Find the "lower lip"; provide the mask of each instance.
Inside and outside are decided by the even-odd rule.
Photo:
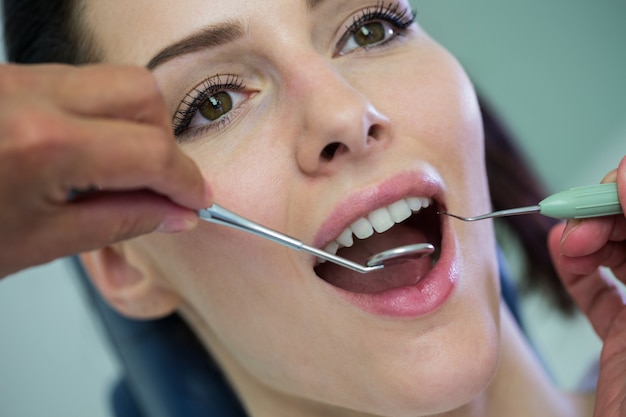
[[[445,230],[440,258],[431,270],[414,285],[396,288],[374,294],[352,293],[332,286],[344,299],[365,311],[376,315],[403,318],[413,318],[423,316],[433,312],[440,308],[450,297],[458,283],[458,270],[455,266],[455,251],[453,241]]]

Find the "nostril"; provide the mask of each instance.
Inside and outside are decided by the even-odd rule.
[[[324,148],[321,153],[321,158],[327,161],[329,161],[333,159],[338,150],[342,145],[340,142],[334,142],[324,147]]]
[[[382,126],[375,124],[370,127],[370,128],[368,132],[368,136],[371,138],[376,139],[376,140],[381,138],[384,134],[384,130]]]

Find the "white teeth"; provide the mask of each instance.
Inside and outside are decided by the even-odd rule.
[[[354,244],[352,229],[348,228],[344,230],[344,231],[336,240],[341,246],[346,247],[350,247]]]
[[[405,220],[411,216],[412,212],[408,204],[405,200],[401,200],[387,207],[392,218],[395,223],[399,223]]]
[[[395,224],[387,208],[383,208],[375,210],[368,215],[368,219],[371,224],[376,232],[382,233],[388,230]]]
[[[364,218],[360,218],[349,227],[356,237],[360,239],[365,239],[373,235],[374,229],[372,225],[368,220]]]
[[[412,211],[419,211],[422,207],[422,201],[419,197],[415,197],[413,198],[407,198],[406,200],[409,206]]]
[[[334,255],[335,254],[336,254],[340,246],[340,245],[337,241],[333,241],[326,246],[324,250]]]
[[[353,234],[360,239],[366,239],[373,235],[375,230],[378,233],[382,233],[392,228],[395,224],[403,221],[410,217],[413,212],[417,212],[424,208],[428,207],[433,203],[428,197],[411,197],[400,200],[386,207],[374,210],[365,218],[360,218],[343,231],[341,235],[334,241],[328,244],[324,251],[334,254],[342,247],[351,247],[354,243]]]

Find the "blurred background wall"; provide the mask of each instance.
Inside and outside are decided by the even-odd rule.
[[[553,190],[596,182],[626,154],[626,51],[623,46],[626,39],[626,2],[615,0],[596,2],[569,0],[503,2],[495,0],[413,0],[420,22],[432,35],[457,56],[481,91],[499,109],[539,172]],[[107,404],[108,388],[118,375],[119,368],[104,342],[66,262],[62,260],[44,266],[30,269],[0,281],[0,416],[15,417],[50,416],[79,417],[110,417]],[[579,318],[565,321],[549,309],[539,296],[524,301],[524,312],[533,341],[556,381],[565,388],[574,387],[599,349],[599,343],[585,322]]]
[[[502,113],[547,182],[555,189],[596,182],[626,154],[626,51],[623,46],[626,39],[626,1],[608,0],[593,3],[585,0],[519,1],[473,0],[426,0],[413,2],[418,13],[418,19],[426,29],[461,61],[478,87]]]

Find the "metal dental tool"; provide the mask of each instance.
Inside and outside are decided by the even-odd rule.
[[[198,211],[200,219],[213,223],[223,225],[265,238],[292,249],[309,253],[317,257],[334,263],[360,273],[367,273],[381,269],[393,263],[402,262],[430,255],[436,250],[433,245],[426,243],[414,244],[391,249],[375,255],[368,260],[367,266],[359,264],[316,248],[307,245],[296,239],[268,228],[244,218],[214,203],[211,207]]]
[[[498,211],[474,217],[464,217],[445,212],[438,212],[444,214],[465,221],[476,221],[491,218],[536,213],[559,219],[579,219],[605,216],[624,213],[619,201],[616,182],[574,188],[551,195],[540,202],[535,206],[524,207]]]

